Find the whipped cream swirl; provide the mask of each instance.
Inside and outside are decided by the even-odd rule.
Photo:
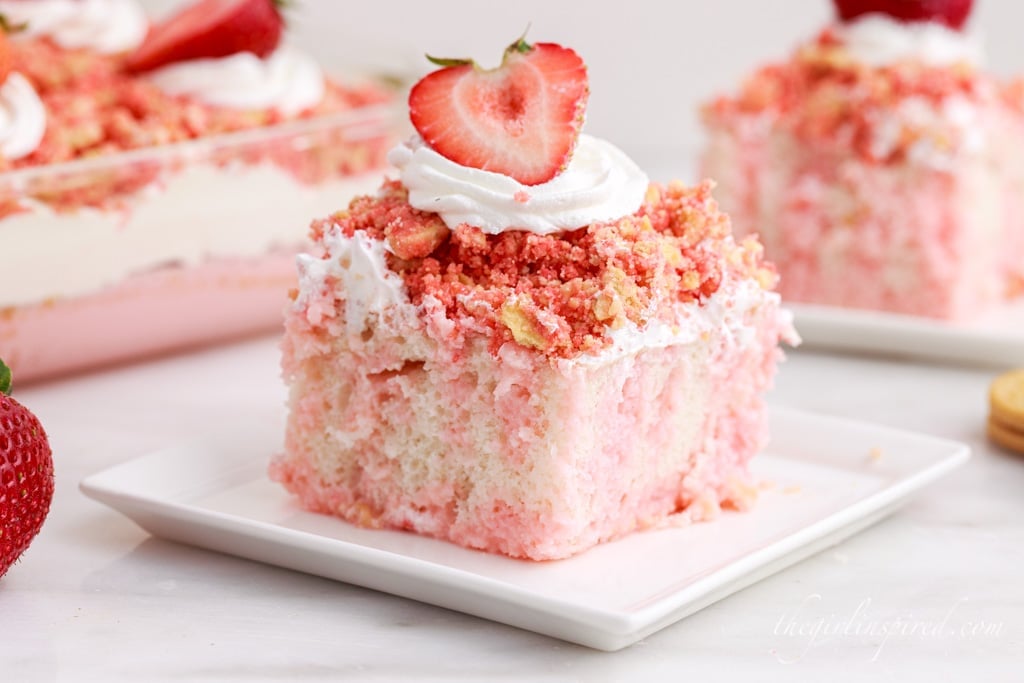
[[[220,58],[198,59],[172,64],[149,73],[149,79],[167,94],[191,97],[207,104],[236,109],[276,109],[285,115],[293,115],[320,103],[325,93],[325,81],[323,73],[316,61],[310,56],[287,46],[282,46],[263,60],[249,51]]]
[[[835,31],[850,56],[856,60],[874,66],[884,66],[907,61],[914,61],[933,66],[943,66],[962,63],[978,66],[984,62],[984,52],[981,42],[977,37],[954,30],[935,22],[901,22],[883,14],[873,13],[861,17],[852,22],[838,26]]]
[[[11,73],[0,88],[0,155],[7,159],[17,159],[32,153],[38,146],[44,135],[46,127],[46,111],[44,105],[28,80],[18,72]]]
[[[486,233],[495,234],[508,230],[524,230],[543,235],[576,229],[597,222],[614,220],[633,213],[640,208],[648,187],[648,178],[630,158],[610,143],[587,135],[581,135],[568,167],[551,181],[538,185],[524,185],[506,175],[463,166],[448,159],[433,150],[418,136],[392,150],[388,161],[399,169],[401,182],[409,191],[409,204],[420,210],[438,213],[450,229],[465,223],[478,227]]]
[[[30,37],[48,37],[62,47],[70,49],[88,48],[107,55],[132,50],[142,43],[148,30],[149,23],[143,10],[136,0],[0,0],[0,11],[12,25],[25,24],[25,30],[12,35]]]

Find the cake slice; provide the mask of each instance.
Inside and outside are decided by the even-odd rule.
[[[503,67],[487,73],[468,63],[434,72],[413,89],[409,104],[418,135],[390,154],[401,178],[313,225],[314,252],[299,259],[300,281],[286,316],[282,369],[291,393],[285,448],[269,470],[304,506],[364,526],[407,530],[483,550],[536,561],[563,558],[638,529],[714,518],[722,508],[746,509],[757,493],[747,466],[767,437],[763,398],[780,357],[779,338],[793,334],[772,287],[777,279],[753,237],[737,243],[711,196],[711,185],[654,184],[617,148],[578,132],[587,91],[582,61],[566,47],[518,42],[508,49]],[[534,92],[511,109],[458,110],[467,92],[477,101],[506,102],[533,77]],[[480,169],[462,153],[489,146],[480,163],[503,163],[501,172]],[[445,135],[446,157],[433,148],[435,135]],[[510,134],[501,119],[510,115],[522,124]],[[553,134],[532,136],[538,127]]]
[[[719,180],[718,198],[741,234],[758,233],[782,276],[780,292],[788,300],[886,311],[962,321],[1024,292],[1024,122],[1021,89],[1003,85],[980,68],[981,46],[962,30],[971,3],[959,0],[928,3],[836,1],[839,20],[784,61],[758,69],[735,94],[718,98],[703,110],[710,140],[703,158],[703,172]]]

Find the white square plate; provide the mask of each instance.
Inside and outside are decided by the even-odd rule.
[[[883,353],[941,361],[954,361],[993,366],[1024,364],[1024,301],[998,307],[976,320],[964,323],[944,322],[921,317],[880,312],[786,302],[786,308],[794,312],[796,327],[806,346],[848,351]]]
[[[747,513],[726,513],[714,522],[637,533],[566,560],[540,563],[508,559],[401,532],[360,529],[337,519],[301,510],[282,489],[264,476],[269,448],[279,437],[270,426],[256,426],[235,442],[169,448],[88,477],[80,486],[87,495],[120,510],[152,535],[351,583],[449,608],[603,650],[620,649],[728,595],[849,536],[884,517],[913,492],[966,461],[970,450],[959,443],[857,422],[777,409],[771,413],[772,444],[755,459],[755,471],[767,485],[755,508]]]

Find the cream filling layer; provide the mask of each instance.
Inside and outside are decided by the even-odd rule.
[[[132,207],[123,212],[84,209],[71,213],[57,213],[41,203],[0,220],[0,254],[13,255],[0,270],[0,307],[38,303],[51,299],[84,295],[116,283],[137,272],[171,264],[194,265],[212,258],[255,258],[277,247],[293,248],[305,242],[308,217],[327,214],[357,194],[371,192],[380,184],[377,174],[330,180],[313,185],[305,184],[273,164],[234,167],[196,166],[171,177],[164,186],[153,186],[134,199]]]

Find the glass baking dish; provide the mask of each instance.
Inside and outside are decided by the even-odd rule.
[[[295,276],[294,255],[305,245],[309,221],[346,207],[354,195],[373,191],[382,181],[386,154],[402,130],[398,110],[390,105],[373,105],[332,115],[163,146],[0,174],[0,353],[21,382],[277,329]]]

